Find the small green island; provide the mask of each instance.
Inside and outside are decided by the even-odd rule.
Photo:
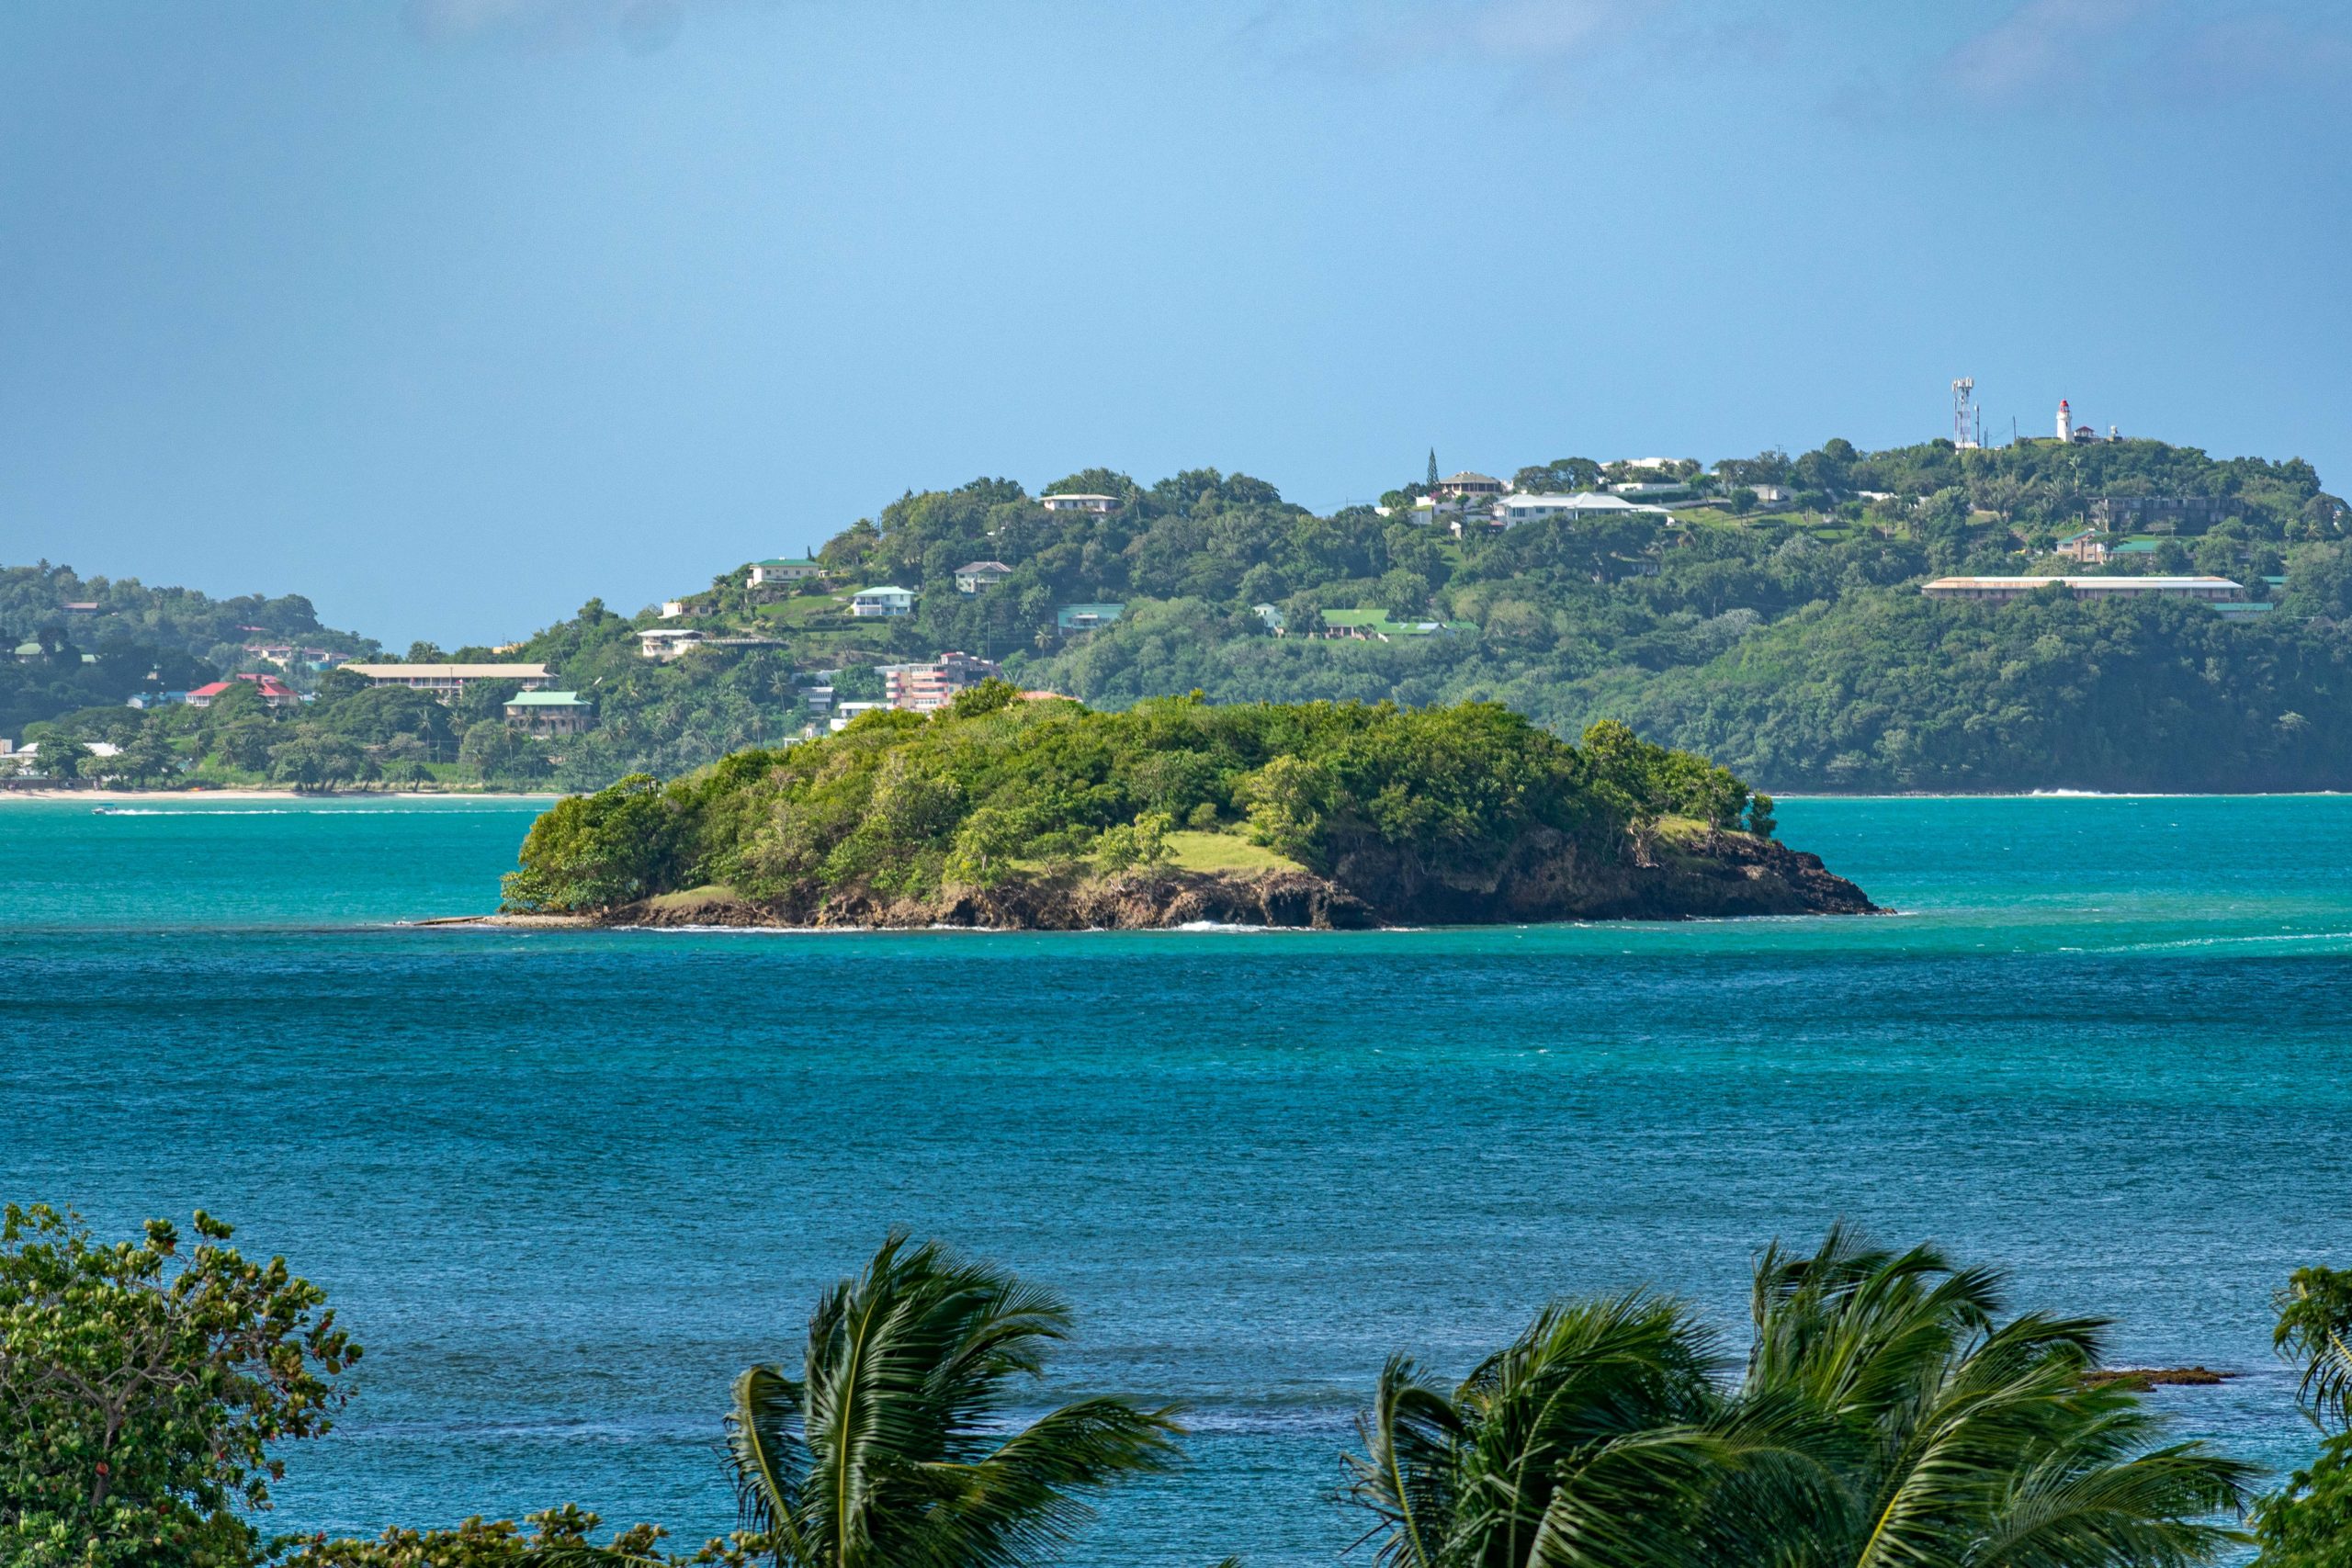
[[[666,785],[644,774],[559,803],[537,820],[504,886],[504,915],[636,926],[954,926],[1046,930],[1163,928],[1202,922],[1307,928],[1875,912],[1863,890],[1773,839],[1772,803],[1720,765],[1641,740],[1623,724],[1601,722],[1571,744],[1497,703],[1410,709],[1389,703],[1209,704],[1198,695],[1147,700],[1116,714],[991,680],[932,715],[876,710],[829,736],[775,750],[747,750]]]

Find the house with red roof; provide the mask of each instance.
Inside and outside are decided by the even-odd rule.
[[[217,697],[231,689],[232,681],[250,682],[258,685],[264,701],[271,709],[299,704],[300,695],[277,676],[265,673],[240,673],[226,681],[214,682],[189,691],[187,695],[187,705],[200,709],[209,707]]]

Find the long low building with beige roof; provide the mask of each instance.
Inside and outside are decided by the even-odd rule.
[[[1920,591],[1930,599],[2004,603],[2020,599],[2053,585],[2063,585],[2076,599],[2130,598],[2153,596],[2182,598],[2209,603],[2236,602],[2245,599],[2245,587],[2233,580],[2213,576],[2143,577],[2090,575],[2085,576],[2052,576],[1945,577],[1928,581]]]
[[[543,662],[515,663],[348,663],[340,667],[367,679],[371,685],[402,685],[425,692],[442,700],[455,700],[471,682],[515,681],[519,690],[545,690],[550,685],[552,679]]]

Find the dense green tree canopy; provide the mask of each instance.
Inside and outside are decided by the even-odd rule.
[[[169,1222],[150,1221],[141,1242],[106,1244],[68,1215],[10,1204],[0,1215],[0,1560],[17,1568],[244,1568],[259,1542],[249,1511],[266,1506],[281,1470],[277,1444],[325,1432],[350,1391],[342,1375],[361,1351],[335,1324],[320,1289],[289,1272],[282,1259],[253,1263],[230,1246],[231,1227],[198,1211],[192,1249]]]

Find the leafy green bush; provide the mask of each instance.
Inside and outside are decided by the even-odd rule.
[[[632,775],[593,795],[566,797],[535,821],[521,851],[522,869],[504,878],[504,901],[507,908],[526,910],[564,911],[603,908],[628,902],[667,886],[678,855],[678,817],[651,776]]]
[[[0,1210],[0,1561],[15,1568],[243,1568],[259,1543],[244,1511],[267,1506],[271,1483],[283,1474],[276,1444],[324,1433],[350,1392],[340,1374],[360,1356],[314,1284],[289,1274],[283,1259],[252,1263],[228,1245],[232,1228],[198,1210],[192,1220],[198,1245],[183,1254],[179,1231],[165,1220],[149,1221],[141,1242],[98,1242],[78,1220],[40,1205]]]

